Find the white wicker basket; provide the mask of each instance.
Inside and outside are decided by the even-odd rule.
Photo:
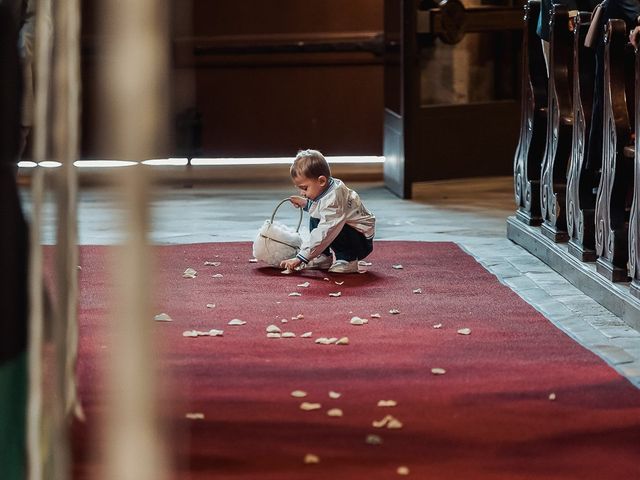
[[[253,254],[255,258],[268,264],[275,267],[279,267],[280,263],[284,260],[295,257],[299,250],[302,243],[302,239],[300,235],[299,230],[302,221],[303,213],[302,208],[300,208],[300,215],[298,223],[295,230],[281,223],[274,220],[277,211],[283,203],[290,202],[289,198],[285,198],[279,203],[274,210],[271,218],[266,220],[260,229],[253,245]]]

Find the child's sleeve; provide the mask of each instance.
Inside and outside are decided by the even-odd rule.
[[[312,259],[321,254],[333,241],[341,231],[346,222],[346,212],[337,201],[322,209],[318,226],[311,232],[308,242],[304,242],[300,251],[297,256],[302,262],[307,263]]]

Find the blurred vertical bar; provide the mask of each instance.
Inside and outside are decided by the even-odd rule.
[[[166,477],[166,458],[158,416],[158,382],[155,374],[157,369],[151,305],[151,254],[147,239],[149,208],[149,182],[147,169],[141,165],[125,169],[117,177],[127,241],[119,251],[113,274],[116,287],[115,309],[112,313],[113,337],[107,370],[109,393],[105,431],[106,459],[105,480],[161,480]],[[150,158],[159,158],[167,138],[168,110],[170,99],[167,86],[169,45],[167,22],[167,4],[165,0],[138,0],[134,2],[101,1],[99,14],[101,47],[98,66],[101,135],[100,144],[106,158],[141,161]]]
[[[52,457],[43,453],[49,450],[53,442],[49,429],[44,430],[43,383],[43,363],[44,326],[43,249],[41,243],[41,220],[45,185],[44,172],[40,169],[35,170],[31,183],[32,205],[29,246],[29,386],[27,428],[27,474],[29,480],[40,480],[51,475],[45,475],[45,465]],[[52,42],[51,21],[51,0],[32,0],[36,2],[34,71],[35,75],[34,95],[33,160],[37,162],[47,160],[47,146],[49,135],[48,122],[50,77]],[[50,370],[55,372],[55,366],[50,366]]]

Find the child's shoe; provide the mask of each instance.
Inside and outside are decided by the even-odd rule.
[[[332,273],[358,273],[358,261],[356,260],[351,261],[343,260],[336,260],[331,266],[328,271]]]
[[[332,265],[333,261],[333,257],[325,254],[321,254],[314,258],[305,265],[303,269],[318,270],[329,270]]]

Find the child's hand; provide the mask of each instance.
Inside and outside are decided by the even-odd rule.
[[[289,199],[296,207],[297,208],[304,208],[307,204],[307,199],[303,197],[299,196],[290,196]]]
[[[280,267],[284,269],[292,271],[296,269],[302,263],[300,259],[296,258],[290,258],[292,259],[285,260],[281,262]]]

